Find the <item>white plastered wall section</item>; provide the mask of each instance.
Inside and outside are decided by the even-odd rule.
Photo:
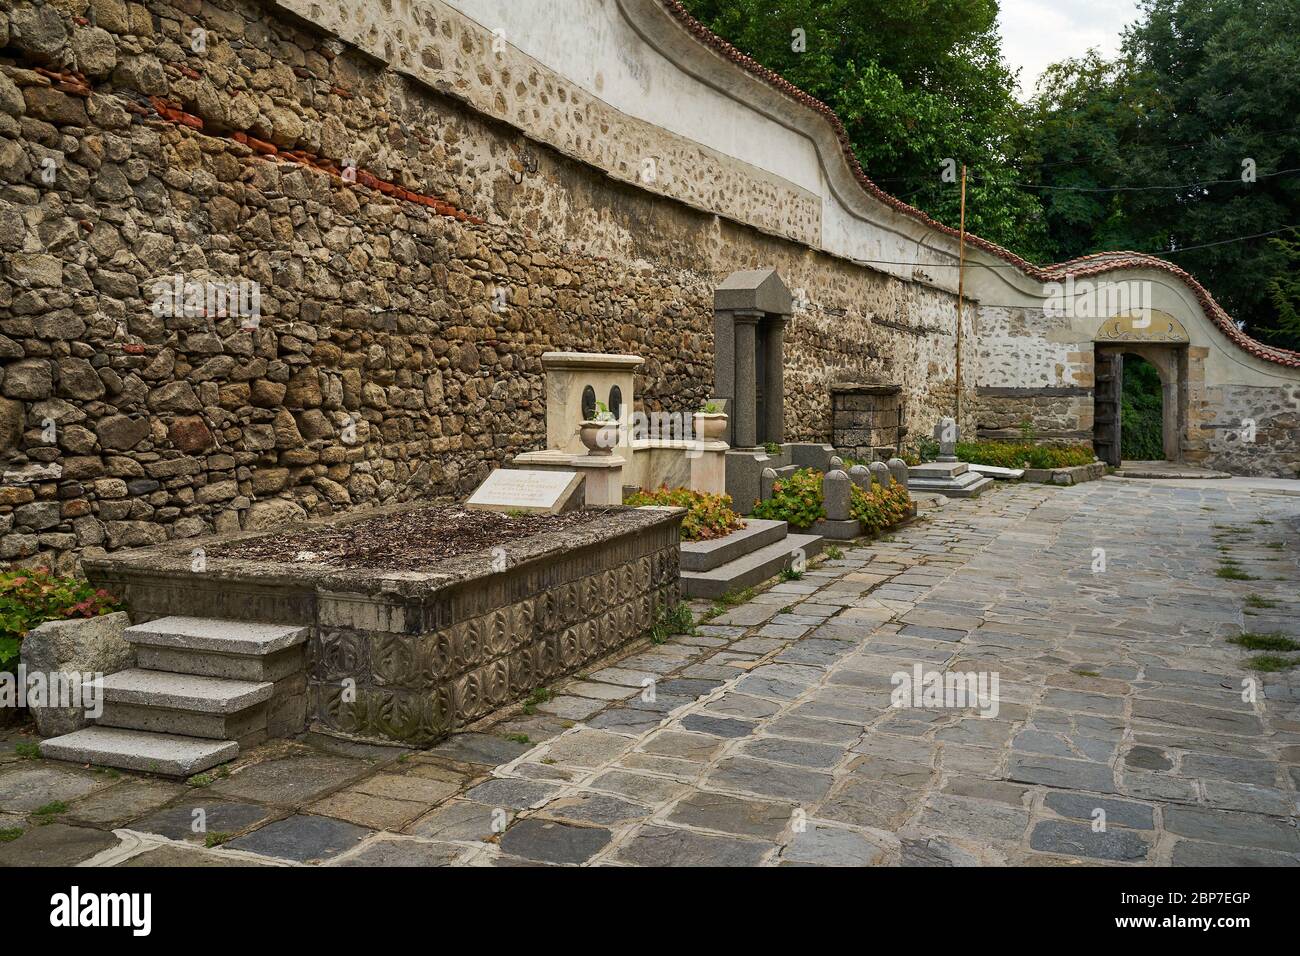
[[[774,89],[698,41],[656,0],[394,0],[389,7],[347,0],[275,0],[278,6],[316,24],[407,76],[519,128],[526,135],[626,182],[908,281],[956,291],[957,240],[877,201],[861,189],[826,118]],[[982,304],[965,332],[964,379],[968,385],[1042,385],[1043,368],[1008,354],[986,366],[996,351],[1040,352],[1056,368],[1069,352],[1090,348],[1099,319],[1072,319],[1067,327],[1029,328],[1034,344],[996,334],[1000,321],[1015,310],[1042,310],[1046,294],[1042,284],[988,252],[967,246],[966,295]],[[1194,344],[1208,348],[1206,383],[1285,387],[1300,382],[1300,372],[1257,359],[1233,345],[1207,318],[1189,288],[1172,276],[1155,270],[1122,270],[1100,279],[1151,281],[1153,304],[1180,319]],[[643,174],[645,159],[655,160],[655,178],[648,182]],[[988,325],[989,340],[977,346]]]

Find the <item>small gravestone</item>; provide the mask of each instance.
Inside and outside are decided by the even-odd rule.
[[[760,492],[761,500],[766,501],[772,498],[774,491],[774,486],[777,479],[777,474],[774,469],[767,467],[762,470],[760,477]]]
[[[842,470],[833,470],[825,475],[823,483],[824,505],[828,520],[846,520],[850,517],[851,499],[851,485],[848,477]]]
[[[960,437],[959,428],[953,418],[943,418],[936,425],[933,434],[939,445],[939,455],[936,461],[923,463],[908,469],[908,488],[913,493],[933,492],[948,497],[973,497],[981,493],[994,480],[969,470],[968,465],[958,460],[955,453],[955,447]]]
[[[939,446],[938,462],[956,462],[955,447],[960,438],[959,428],[955,420],[949,417],[944,417],[936,424],[933,435]]]
[[[826,473],[823,479],[823,499],[826,518],[815,523],[814,530],[825,537],[838,540],[847,540],[861,536],[861,524],[851,515],[852,501],[852,483],[848,475],[842,470],[836,469]]]
[[[521,511],[528,513],[556,514],[582,506],[583,476],[573,471],[512,469],[501,468],[493,471],[468,499],[465,506],[470,509],[503,512]]]
[[[861,464],[855,464],[850,469],[848,473],[851,481],[854,485],[865,490],[868,489],[871,483],[870,471],[867,467]]]
[[[829,467],[828,471],[840,470],[844,470],[844,464],[842,458],[838,456],[832,456],[829,462]]]
[[[876,461],[871,463],[870,470],[872,481],[884,488],[888,488],[892,477],[888,467],[884,462]]]
[[[906,488],[909,475],[909,469],[907,464],[902,458],[890,458],[886,464],[889,472],[894,480]]]

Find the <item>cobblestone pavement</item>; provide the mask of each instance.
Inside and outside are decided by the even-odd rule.
[[[0,864],[85,862],[106,865],[283,865],[794,864],[937,865],[1002,864],[1295,865],[1300,859],[1296,813],[1300,774],[1300,671],[1252,672],[1242,663],[1252,652],[1227,642],[1243,632],[1300,636],[1299,498],[1226,487],[1107,479],[1075,487],[1002,486],[977,501],[954,503],[899,531],[726,608],[691,635],[640,648],[557,689],[557,695],[422,753],[311,737],[267,745],[242,757],[231,769],[187,785],[5,755],[0,770],[0,834]],[[997,677],[996,715],[972,707],[891,707],[892,675],[917,667]]]

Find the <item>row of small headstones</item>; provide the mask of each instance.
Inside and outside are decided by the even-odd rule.
[[[886,488],[894,481],[906,487],[908,482],[909,466],[901,458],[892,458],[887,462],[875,461],[867,465],[855,464],[845,472],[843,459],[837,456],[831,458],[828,469],[823,478],[823,495],[827,521],[851,520],[851,486],[855,485],[867,491],[874,482]],[[765,468],[761,474],[761,494],[764,501],[773,496],[773,487],[778,477],[775,469]]]

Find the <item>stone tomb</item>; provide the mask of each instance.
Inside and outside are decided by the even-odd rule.
[[[306,681],[307,724],[358,736],[427,745],[645,635],[661,611],[679,601],[679,528],[683,509],[615,509],[589,522],[513,540],[504,548],[486,548],[448,558],[425,570],[348,569],[311,562],[222,557],[225,547],[268,534],[263,531],[194,538],[87,559],[84,566],[90,581],[124,599],[136,623],[174,615],[210,619],[214,626],[252,621],[307,628]],[[289,526],[272,534],[319,526],[339,527],[407,509],[439,507],[423,503],[376,509],[361,514]],[[205,569],[194,570],[194,549],[207,553]]]

